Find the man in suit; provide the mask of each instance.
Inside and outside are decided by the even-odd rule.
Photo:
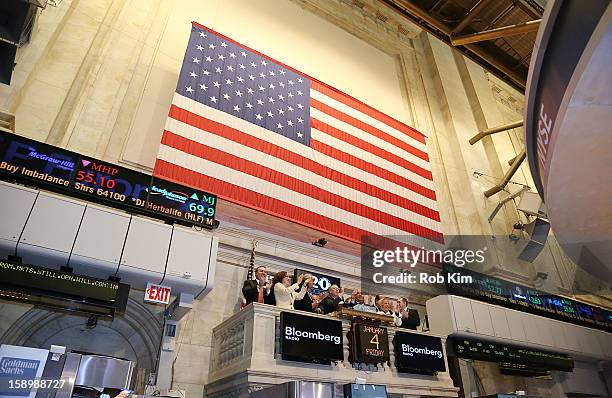
[[[267,271],[265,266],[258,266],[255,271],[255,280],[246,280],[243,285],[242,292],[247,306],[252,302],[258,302],[268,304],[275,305],[274,295],[271,292],[271,284],[267,280]]]
[[[307,274],[303,276],[302,284],[305,283],[307,288],[306,293],[302,298],[297,297],[293,304],[294,305],[294,309],[309,312],[318,312],[318,301],[316,295],[313,294],[314,280],[311,274]],[[301,284],[299,290],[301,289]]]
[[[418,311],[413,309],[408,309],[408,301],[406,297],[401,297],[397,300],[396,315],[396,325],[399,327],[416,330],[420,323],[420,317]]]
[[[340,289],[337,285],[333,285],[328,289],[327,296],[321,301],[319,306],[324,314],[328,314],[338,310],[344,302]]]

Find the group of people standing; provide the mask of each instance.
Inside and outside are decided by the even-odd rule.
[[[393,316],[395,325],[399,327],[414,329],[421,323],[418,311],[408,308],[408,301],[405,297],[401,297],[394,301],[382,295],[378,295],[373,299],[371,295],[365,296],[357,289],[352,292],[351,296],[345,299],[342,294],[342,290],[337,285],[333,285],[326,291],[315,295],[314,288],[314,277],[309,274],[298,275],[296,282],[292,284],[290,276],[284,271],[277,272],[271,281],[267,281],[267,272],[265,266],[258,266],[255,271],[255,280],[245,281],[242,291],[247,305],[252,302],[259,302],[276,306],[287,309],[294,309],[314,313],[329,314],[338,310],[342,307],[367,312],[373,312],[386,315]]]

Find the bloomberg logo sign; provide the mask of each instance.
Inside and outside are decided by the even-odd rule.
[[[396,364],[398,372],[423,374],[432,375],[438,372],[446,370],[441,338],[413,333],[397,332],[395,333],[394,341]]]
[[[320,331],[314,332],[307,332],[295,329],[295,327],[287,326],[285,329],[285,338],[290,340],[297,341],[301,341],[301,338],[323,341],[332,341],[336,344],[341,344],[341,336],[337,336],[326,334],[321,333]]]
[[[415,347],[408,344],[402,344],[401,346],[403,355],[408,356],[414,356],[414,354],[429,355],[436,356],[439,358],[443,358],[442,350],[431,350],[427,347]]]
[[[282,359],[296,361],[314,363],[329,363],[332,361],[338,361],[343,359],[342,339],[342,325],[341,321],[334,320],[311,316],[297,314],[289,312],[281,312],[280,319],[280,346]]]

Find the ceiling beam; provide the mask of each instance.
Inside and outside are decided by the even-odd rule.
[[[388,1],[393,4],[398,5],[405,11],[418,18],[426,22],[433,27],[449,36],[451,30],[443,23],[438,20],[425,10],[414,4],[410,1],[404,0],[395,1],[395,0]],[[393,9],[398,10],[392,6]],[[385,2],[386,5],[389,2]]]
[[[511,0],[513,4],[517,6],[523,11],[528,14],[531,18],[536,19],[540,18],[543,16],[541,14],[536,11],[530,6],[526,4],[521,0]]]
[[[530,21],[523,23],[502,27],[461,36],[457,36],[451,35],[451,43],[455,46],[490,40],[526,33],[538,30],[541,21],[539,18],[538,20]]]
[[[444,33],[447,44],[451,45],[450,40],[451,29],[443,23],[418,6],[407,0],[383,0],[383,4],[388,6],[405,17],[411,19],[420,24],[421,20],[431,27],[429,29],[431,33],[439,37],[438,32]],[[524,90],[526,85],[526,78],[508,66],[501,63],[491,55],[477,45],[473,44],[467,44],[463,46],[480,58],[499,70],[504,74],[520,89]]]
[[[499,21],[511,12],[516,6],[512,3],[497,16],[483,29],[486,30],[493,28],[498,21]]]
[[[452,31],[452,34],[457,34],[464,30],[480,12],[491,0],[479,0],[468,12]]]

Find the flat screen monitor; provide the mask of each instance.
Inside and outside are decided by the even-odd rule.
[[[328,364],[332,361],[339,361],[343,359],[343,339],[342,322],[338,320],[328,319],[321,317],[317,317],[304,315],[283,311],[280,315],[280,346],[282,359],[286,360],[324,364]]]
[[[359,384],[352,383],[344,385],[344,398],[387,398],[386,386],[382,385],[364,384]]]

